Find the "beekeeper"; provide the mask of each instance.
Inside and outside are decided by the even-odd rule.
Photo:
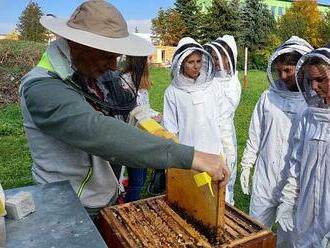
[[[32,174],[36,183],[46,183],[64,180],[70,180],[72,187],[92,217],[96,215],[100,208],[112,204],[117,200],[118,182],[111,167],[112,162],[134,167],[151,167],[162,168],[175,167],[208,172],[214,180],[226,183],[228,176],[227,170],[217,156],[196,151],[193,147],[182,145],[150,135],[111,117],[103,115],[105,110],[110,115],[125,115],[136,105],[136,95],[122,86],[121,81],[112,70],[116,70],[116,60],[119,55],[124,54],[132,56],[148,56],[155,50],[151,44],[143,39],[128,33],[127,24],[119,11],[110,3],[100,0],[91,0],[83,3],[76,9],[69,19],[59,18],[52,15],[42,17],[40,21],[43,26],[60,37],[49,45],[39,64],[23,78],[20,88],[20,95],[23,123],[28,139],[33,159]],[[105,97],[100,89],[101,85],[107,85],[109,92],[114,93],[111,101],[104,102]]]
[[[329,214],[330,204],[330,148],[330,82],[330,48],[319,48],[307,54],[300,59],[297,65],[297,81],[300,89],[308,105],[307,109],[304,113],[298,129],[294,137],[295,141],[292,155],[290,159],[290,175],[284,188],[280,199],[281,203],[278,209],[277,219],[283,230],[294,231],[293,247],[299,248],[316,247],[330,247],[329,236],[330,238],[330,218]]]
[[[208,43],[204,46],[212,55],[215,66],[215,75],[214,79],[220,88],[220,92],[223,92],[228,101],[227,100],[228,105],[225,107],[229,113],[231,122],[232,134],[231,138],[222,142],[226,143],[224,152],[226,159],[226,163],[231,172],[231,176],[226,188],[226,201],[233,205],[234,205],[234,188],[237,172],[237,144],[236,133],[234,123],[234,116],[240,100],[241,90],[241,85],[238,78],[237,63],[237,46],[234,37],[230,35],[225,35],[212,42]],[[223,133],[223,130],[219,131]]]
[[[171,75],[172,79],[171,84],[165,91],[163,116],[164,127],[171,132],[178,135],[180,143],[193,146],[198,150],[218,155],[223,154],[223,146],[222,141],[225,136],[231,137],[231,131],[228,111],[223,107],[227,105],[225,97],[220,98],[220,93],[217,89],[213,79],[214,74],[211,55],[203,49],[201,45],[191,38],[185,37],[180,40],[176,49],[172,60]],[[220,126],[224,131],[220,132]]]
[[[302,113],[306,108],[306,104],[304,99],[298,90],[295,80],[295,66],[301,56],[313,49],[305,40],[298,37],[293,36],[279,47],[271,57],[268,64],[267,73],[270,86],[261,96],[256,105],[251,119],[249,131],[249,137],[242,157],[240,182],[243,193],[250,194],[250,170],[254,166],[254,170],[250,208],[250,215],[255,218],[267,227],[272,227],[275,220],[276,211],[281,190],[283,186],[283,181],[286,177],[288,158],[291,152],[291,147],[290,142],[299,122]]]

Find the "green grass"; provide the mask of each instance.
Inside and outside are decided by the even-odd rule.
[[[0,108],[0,180],[2,185],[5,189],[7,188],[18,187],[32,184],[31,169],[31,164],[32,162],[26,138],[23,129],[22,124],[22,120],[18,105],[12,104]]]
[[[248,86],[246,89],[242,89],[241,101],[235,114],[235,125],[237,137],[238,151],[238,175],[236,180],[234,192],[235,206],[247,213],[248,213],[250,197],[243,194],[241,190],[239,179],[240,171],[240,163],[247,139],[248,139],[248,131],[251,117],[254,107],[260,96],[263,91],[268,88],[268,84],[265,72],[257,71],[249,71],[248,78]],[[240,74],[240,80],[243,84],[243,77],[241,72]]]
[[[159,68],[152,67],[150,73],[151,71],[151,80],[153,84],[150,91],[150,103],[153,109],[157,110],[162,112],[163,106],[163,97],[165,89],[167,88],[170,83],[170,71],[169,69]]]
[[[22,126],[22,120],[18,104],[14,104],[0,107],[0,180],[2,185],[5,189],[9,188],[22,186],[32,184],[31,167],[32,160],[30,155],[29,150]],[[238,141],[238,145],[239,163],[243,152],[248,135],[248,128],[252,112],[257,101],[263,90],[268,87],[266,77],[266,73],[259,71],[250,71],[248,77],[250,86],[246,89],[242,89],[242,94],[241,101],[236,113],[235,120],[236,129]],[[160,68],[151,68],[151,77],[153,84],[150,95],[151,106],[158,111],[162,111],[163,101],[163,95],[164,91],[170,82],[170,74],[168,69]],[[235,205],[242,210],[247,212],[249,204],[249,197],[242,194],[239,183],[239,174],[235,186]],[[243,82],[242,77],[240,82]]]

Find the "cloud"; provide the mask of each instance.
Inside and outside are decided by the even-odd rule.
[[[135,29],[137,26],[138,32],[143,33],[151,33],[151,20],[129,20],[127,21],[129,32],[135,32]]]
[[[15,27],[16,29],[16,24],[12,23],[10,23],[0,22],[0,34],[6,34],[11,32],[14,31]]]

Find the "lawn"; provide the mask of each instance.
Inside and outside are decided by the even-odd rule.
[[[6,189],[9,188],[18,187],[32,184],[31,171],[31,159],[27,142],[22,127],[22,121],[18,105],[12,104],[0,107],[0,178],[2,186]],[[238,146],[239,162],[243,152],[248,133],[250,119],[254,106],[262,92],[267,86],[266,73],[259,71],[250,71],[248,76],[249,82],[249,87],[242,90],[242,98],[235,117],[235,122],[238,141]],[[169,83],[169,70],[162,68],[151,68],[151,75],[153,86],[150,93],[151,105],[155,110],[162,111],[163,93]],[[239,183],[237,179],[235,187],[235,205],[239,208],[246,212],[249,204],[249,197],[242,194]],[[242,77],[240,82],[243,82]]]

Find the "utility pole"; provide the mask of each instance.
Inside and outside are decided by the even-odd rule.
[[[245,47],[245,53],[244,68],[244,80],[243,87],[246,88],[248,87],[247,70],[248,56],[248,47]]]

